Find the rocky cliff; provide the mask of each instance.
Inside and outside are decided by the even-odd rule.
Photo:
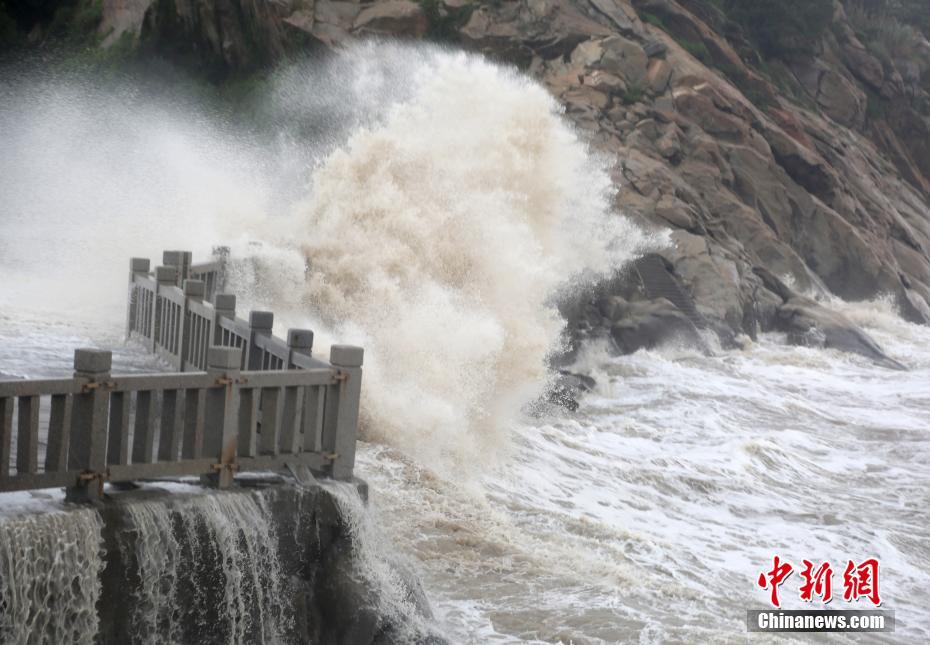
[[[820,336],[800,327],[817,323],[817,303],[810,300],[811,316],[800,322],[783,309],[796,292],[858,300],[889,294],[907,320],[930,323],[930,131],[928,83],[923,73],[930,64],[930,45],[919,32],[877,8],[884,0],[860,3],[820,0],[797,7],[822,9],[817,16],[794,15],[795,25],[776,22],[791,19],[797,2],[748,3],[743,0],[533,0],[477,2],[466,0],[388,0],[364,3],[323,0],[104,0],[96,35],[102,46],[128,40],[221,73],[264,66],[299,50],[336,48],[354,39],[375,36],[440,39],[516,65],[540,81],[564,104],[566,114],[597,148],[616,156],[617,207],[646,226],[670,228],[672,244],[658,252],[671,279],[694,300],[698,314],[725,338],[775,327],[817,344]],[[632,275],[569,307],[578,336],[603,332],[643,310],[651,320],[669,302],[636,305],[655,298]],[[756,269],[765,269],[773,279],[763,280]],[[767,17],[765,10],[786,10]]]

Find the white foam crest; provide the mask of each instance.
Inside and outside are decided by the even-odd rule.
[[[98,620],[95,606],[101,590],[99,577],[104,567],[102,556],[101,519],[93,509],[83,509],[65,513],[45,513],[5,519],[0,525],[0,642],[11,645],[38,642],[89,644],[94,642]]]

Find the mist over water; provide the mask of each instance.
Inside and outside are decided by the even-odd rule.
[[[920,640],[930,636],[928,504],[930,341],[927,329],[903,323],[885,301],[855,305],[833,302],[913,370],[898,374],[832,351],[788,347],[774,334],[746,349],[709,357],[675,345],[616,359],[594,345],[580,357],[578,369],[595,373],[599,384],[577,414],[525,419],[519,410],[546,388],[546,356],[560,347],[562,324],[553,306],[562,291],[582,287],[663,240],[645,236],[611,208],[610,160],[593,156],[560,116],[558,106],[541,88],[517,73],[473,57],[425,47],[362,45],[324,63],[295,64],[276,73],[248,123],[183,92],[167,100],[130,81],[107,84],[83,76],[15,80],[0,89],[0,272],[0,373],[67,373],[74,344],[116,344],[124,315],[127,259],[182,247],[203,258],[216,243],[232,246],[232,290],[240,296],[240,310],[271,308],[278,328],[309,327],[317,332],[315,352],[325,355],[329,342],[354,342],[365,346],[364,433],[357,474],[370,481],[375,515],[396,546],[381,538],[353,499],[342,500],[357,522],[355,534],[395,611],[403,607],[377,563],[386,550],[420,573],[441,624],[455,642],[742,642],[746,608],[765,606],[754,579],[776,551],[793,560],[881,557],[887,607],[898,610],[899,634],[873,640]],[[133,363],[131,347],[120,349],[120,359],[138,369],[151,364]]]

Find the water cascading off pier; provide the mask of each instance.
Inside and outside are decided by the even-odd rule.
[[[388,642],[415,642],[429,635],[429,610],[414,578],[384,553],[371,553],[372,539],[361,534],[371,523],[365,516],[363,484],[331,484],[302,487],[273,478],[251,480],[237,492],[210,492],[192,484],[166,483],[125,492],[112,491],[100,509],[52,510],[58,501],[50,494],[15,494],[23,504],[0,522],[0,642],[147,643],[296,643],[369,642],[381,637]],[[381,572],[373,576],[370,562],[383,561]]]

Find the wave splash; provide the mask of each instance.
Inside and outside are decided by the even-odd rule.
[[[475,56],[427,46],[368,43],[352,47],[329,60],[295,63],[276,74],[255,107],[255,118],[243,124],[197,98],[181,100],[124,82],[103,86],[79,75],[38,79],[23,77],[0,91],[0,131],[12,144],[0,160],[0,186],[7,198],[0,208],[0,270],[11,276],[0,303],[43,311],[80,311],[95,322],[119,320],[124,305],[126,255],[158,257],[165,248],[187,248],[202,256],[213,244],[230,244],[239,259],[231,286],[245,308],[271,308],[282,325],[316,328],[319,341],[336,338],[366,347],[364,437],[392,444],[440,471],[462,474],[507,447],[510,421],[547,386],[547,355],[559,349],[564,325],[554,305],[558,297],[614,270],[655,241],[613,210],[612,161],[593,153],[562,116],[561,108],[545,89],[520,73]],[[64,277],[61,266],[81,267]]]
[[[611,162],[592,153],[562,118],[559,104],[541,87],[514,70],[494,65],[479,57],[433,49],[367,45],[345,54],[363,68],[388,58],[409,88],[400,98],[395,88],[364,85],[367,104],[379,108],[381,118],[361,119],[345,143],[326,156],[314,171],[310,196],[277,222],[278,240],[252,257],[250,274],[234,290],[256,293],[255,282],[271,283],[261,275],[288,273],[304,285],[296,292],[261,296],[279,313],[311,308],[333,335],[366,347],[364,425],[366,438],[391,443],[441,470],[465,471],[506,445],[507,425],[524,404],[542,393],[548,380],[547,356],[559,349],[564,323],[554,305],[559,293],[611,273],[652,241],[612,209]],[[361,68],[351,78],[370,78],[371,73]],[[282,246],[294,252],[282,258]]]

